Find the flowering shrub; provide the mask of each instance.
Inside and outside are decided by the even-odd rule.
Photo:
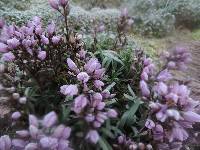
[[[47,27],[42,25],[41,18],[35,17],[26,24],[20,27],[15,25],[6,25],[2,19],[1,24],[0,51],[2,54],[1,58],[0,73],[1,82],[0,91],[6,102],[10,107],[10,113],[6,117],[8,131],[2,131],[2,135],[0,138],[0,150],[20,149],[33,150],[41,149],[42,150],[99,149],[108,150],[106,149],[133,150],[170,149],[168,148],[180,149],[183,143],[188,137],[187,128],[191,128],[193,124],[200,121],[200,116],[193,110],[197,107],[198,103],[190,98],[188,88],[180,82],[174,80],[171,70],[184,70],[187,64],[190,60],[190,55],[185,48],[178,47],[170,53],[165,53],[163,68],[159,69],[158,73],[155,72],[156,67],[150,58],[146,58],[144,54],[141,50],[131,50],[126,34],[134,21],[128,15],[127,9],[124,9],[119,17],[116,36],[110,44],[102,44],[98,38],[97,34],[105,30],[105,26],[102,24],[94,26],[92,34],[93,39],[92,43],[86,44],[83,39],[83,35],[79,34],[74,31],[73,27],[69,26],[69,0],[49,0],[50,6],[64,17],[64,27],[62,33],[56,29],[56,23],[52,21]],[[9,130],[15,133],[10,135]],[[106,50],[110,48],[117,51]]]

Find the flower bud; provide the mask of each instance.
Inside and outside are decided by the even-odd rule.
[[[73,96],[78,94],[78,90],[77,85],[64,85],[60,87],[60,92],[64,95],[69,96]]]
[[[27,98],[26,97],[23,97],[19,98],[19,103],[22,104],[26,104],[27,100]]]
[[[52,39],[53,44],[58,44],[59,43],[61,39],[60,36],[53,36]]]
[[[152,120],[148,119],[147,120],[145,124],[145,128],[146,127],[149,129],[151,129],[155,127],[155,124]]]
[[[47,30],[49,36],[51,36],[55,31],[55,29],[56,27],[54,22],[50,22],[52,23],[48,25]]]
[[[90,114],[87,114],[87,116],[85,118],[86,121],[89,122],[93,122],[95,118],[94,115]]]
[[[99,136],[98,132],[95,130],[91,130],[87,133],[86,138],[87,139],[92,143],[96,144],[98,141],[100,137]]]
[[[38,144],[36,143],[31,143],[27,144],[24,150],[38,150]]]
[[[118,114],[117,113],[114,109],[109,109],[107,113],[108,117],[112,118],[116,118]]]
[[[0,150],[10,150],[11,148],[11,140],[9,136],[7,135],[3,135],[5,136],[1,136],[0,139]]]
[[[100,128],[101,127],[101,123],[99,121],[95,121],[94,120],[93,125],[95,128]]]
[[[81,72],[77,75],[77,79],[82,82],[84,83],[88,82],[89,78],[90,78],[88,74],[85,72]]]
[[[100,80],[96,80],[95,79],[94,84],[96,88],[101,90],[102,86],[104,86],[104,83]]]
[[[57,149],[58,145],[58,139],[49,137],[44,137],[40,139],[40,143],[43,149]]]
[[[29,132],[26,130],[19,130],[21,131],[16,131],[16,134],[21,138],[27,138],[29,136]]]
[[[121,11],[121,17],[128,17],[128,10],[129,9],[125,8]]]
[[[46,51],[40,51],[38,54],[38,58],[41,60],[45,60],[46,56]]]
[[[3,27],[5,24],[4,20],[0,18],[0,29],[3,28]]]
[[[9,53],[5,53],[3,54],[1,59],[6,62],[11,62],[15,60],[15,57],[13,53],[11,52],[7,52]]]
[[[52,8],[56,10],[59,10],[59,7],[58,0],[49,0],[49,3]]]
[[[4,53],[8,52],[8,46],[6,44],[2,43],[0,43],[0,53]]]
[[[49,39],[46,37],[44,36],[46,35],[42,35],[41,38],[42,43],[48,45],[49,43]]]
[[[23,140],[19,139],[13,139],[12,142],[12,146],[13,144],[14,148],[19,149],[24,149],[24,148],[26,144],[27,143]]]
[[[15,38],[13,38],[8,40],[7,41],[8,47],[11,49],[13,49],[17,48],[20,44],[19,40]]]
[[[39,130],[38,129],[38,128],[33,125],[30,125],[29,127],[29,131],[32,138],[35,139],[37,138]]]
[[[141,80],[140,83],[140,89],[142,93],[142,96],[148,97],[150,95],[150,91],[147,84],[144,80]]]
[[[21,113],[17,111],[17,112],[12,113],[11,117],[13,120],[17,120],[21,117]]]
[[[69,0],[59,0],[60,5],[64,7],[68,4]]]
[[[29,125],[34,125],[32,126],[38,127],[39,125],[38,119],[33,115],[29,115]]]
[[[75,63],[69,58],[67,58],[67,62],[69,69],[77,73],[79,73],[79,70]]]

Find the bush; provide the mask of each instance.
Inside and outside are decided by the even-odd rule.
[[[171,70],[182,70],[186,68],[186,64],[190,61],[190,55],[185,47],[178,47],[173,49],[171,53],[165,53],[161,69],[157,69],[151,59],[146,57],[142,50],[138,49],[133,49],[133,45],[126,35],[131,28],[133,22],[126,9],[122,10],[121,14],[116,24],[116,34],[111,35],[105,30],[105,26],[94,21],[89,33],[91,35],[84,35],[77,33],[72,26],[69,26],[69,1],[65,0],[59,1],[53,0],[49,0],[51,7],[58,12],[64,18],[62,31],[56,29],[56,23],[52,21],[47,26],[42,24],[41,18],[35,17],[22,26],[12,25],[8,26],[1,21],[0,52],[2,53],[1,60],[3,64],[0,65],[0,87],[1,97],[10,108],[10,111],[0,121],[5,131],[1,131],[0,144],[0,149],[38,149],[42,150],[49,149],[55,150],[78,149],[86,150],[99,149],[105,150],[110,149],[130,150],[135,149],[147,150],[156,149],[181,149],[183,143],[188,137],[187,128],[191,128],[194,123],[200,122],[200,115],[193,110],[199,104],[190,97],[188,88],[179,81],[174,80]]]

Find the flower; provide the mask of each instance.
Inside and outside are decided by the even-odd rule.
[[[143,96],[148,97],[150,95],[150,91],[147,84],[144,80],[141,80],[140,83],[140,89],[142,93]]]
[[[68,139],[71,133],[71,128],[67,127],[66,127],[63,125],[59,125],[59,127],[58,125],[54,131],[52,136],[57,138]]]
[[[157,80],[160,81],[166,81],[171,79],[172,77],[171,73],[166,69],[162,71],[161,71],[157,77]]]
[[[69,69],[77,73],[79,73],[80,72],[78,68],[74,62],[69,58],[67,58],[67,62]]]
[[[37,127],[39,126],[39,124],[38,120],[35,116],[30,114],[29,117],[29,125],[33,125]]]
[[[155,91],[160,95],[162,96],[167,94],[168,90],[168,89],[167,85],[163,82],[159,82],[155,87]]]
[[[94,85],[96,88],[101,90],[102,88],[103,85],[104,87],[104,83],[100,80],[95,80],[94,83]]]
[[[44,36],[46,35],[42,35],[41,38],[42,43],[47,45],[48,43],[49,45],[49,39],[46,37]]]
[[[5,24],[4,20],[0,18],[0,29],[3,28],[3,27]]]
[[[38,54],[38,58],[41,60],[45,60],[46,56],[46,51],[40,51]]]
[[[186,111],[188,112],[183,112],[182,115],[185,121],[192,122],[190,123],[200,122],[200,115],[192,111]]]
[[[145,127],[147,127],[149,129],[153,129],[155,127],[155,123],[150,119],[147,119],[146,124],[145,122]]]
[[[112,118],[116,118],[117,116],[117,112],[113,109],[109,109],[107,113],[108,117]]]
[[[73,111],[78,114],[86,107],[88,102],[87,98],[83,95],[79,95],[81,96],[76,97],[74,101],[75,101],[74,104]]]
[[[42,122],[43,126],[48,128],[51,127],[56,123],[58,118],[57,117],[56,113],[53,111],[49,113],[47,114],[46,114]]]
[[[78,80],[83,82],[84,83],[88,82],[89,78],[90,78],[88,74],[85,72],[80,72],[77,76],[77,78]]]
[[[13,49],[17,48],[20,44],[19,40],[15,38],[13,38],[8,40],[7,41],[8,47],[11,49]]]
[[[12,52],[8,52],[3,54],[1,59],[6,62],[11,62],[15,60],[15,57],[13,53]]]
[[[11,148],[11,140],[9,136],[7,135],[3,135],[5,136],[1,136],[0,139],[0,150],[10,150]]]
[[[55,31],[55,27],[56,27],[54,22],[52,20],[51,24],[48,25],[47,30],[49,36],[51,36]]]
[[[53,36],[52,39],[53,44],[58,44],[61,39],[61,37],[59,36]]]
[[[12,113],[11,117],[13,120],[17,120],[21,117],[21,113],[17,111],[17,112]]]
[[[58,10],[59,9],[59,5],[58,0],[49,0],[49,3],[52,8]]]
[[[40,139],[40,143],[42,147],[42,148],[47,149],[56,149],[58,146],[58,139],[50,137],[44,137]]]
[[[87,72],[87,73],[91,74],[92,73],[96,70],[100,69],[101,67],[101,65],[96,58],[91,58],[84,67]]]
[[[8,52],[8,46],[6,44],[2,43],[0,43],[0,51],[1,53],[5,53]]]
[[[64,95],[69,96],[73,96],[78,94],[78,90],[77,85],[64,85],[60,87],[60,92]]]
[[[64,7],[68,4],[69,0],[59,0],[59,4]]]
[[[95,144],[97,143],[99,139],[99,135],[97,131],[95,130],[91,130],[87,133],[86,138],[87,139],[91,142]]]

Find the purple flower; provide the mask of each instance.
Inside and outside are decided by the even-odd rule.
[[[164,133],[164,129],[163,129],[162,125],[158,124],[156,124],[155,128],[153,128],[152,132],[153,130],[153,136],[155,140],[162,140],[163,138]]]
[[[3,28],[3,27],[5,24],[4,20],[0,18],[0,29]]]
[[[0,43],[0,53],[4,53],[8,52],[8,46],[6,44],[2,43]]]
[[[77,73],[79,73],[80,72],[78,68],[74,62],[69,58],[67,58],[67,62],[69,69]]]
[[[186,111],[188,112],[183,112],[182,115],[185,121],[192,122],[190,123],[200,122],[200,115],[192,111]]]
[[[15,57],[13,53],[12,52],[8,52],[3,54],[1,59],[6,62],[11,62],[15,60]]]
[[[127,26],[132,26],[134,22],[134,20],[133,19],[129,19],[127,23],[129,25]]]
[[[38,144],[36,143],[30,143],[26,145],[25,150],[37,150],[38,148]]]
[[[166,84],[162,82],[160,82],[155,86],[155,90],[159,95],[163,96],[167,94],[168,90],[168,88]]]
[[[17,112],[12,113],[11,117],[13,120],[17,120],[21,117],[21,113],[17,111]]]
[[[77,75],[77,79],[82,82],[84,83],[88,82],[89,78],[90,78],[88,74],[85,72],[81,72]]]
[[[143,63],[144,63],[145,66],[147,66],[151,64],[152,63],[152,59],[150,58],[145,58]]]
[[[32,125],[30,125],[29,128],[30,136],[34,139],[36,139],[38,135],[39,131],[38,128]]]
[[[94,76],[96,79],[100,79],[104,76],[105,72],[105,69],[103,68],[101,69],[99,69],[95,70],[94,75]]]
[[[177,126],[173,128],[170,136],[169,137],[169,141],[171,142],[175,140],[183,141],[187,139],[189,136],[187,132],[180,126]]]
[[[60,42],[61,38],[60,36],[53,36],[52,39],[53,44],[58,44]]]
[[[170,93],[165,96],[165,97],[167,101],[172,101],[176,103],[178,102],[178,95],[174,93]]]
[[[91,130],[87,133],[86,138],[87,139],[91,142],[95,144],[98,142],[100,137],[99,136],[98,132],[95,130]]]
[[[100,80],[95,80],[94,83],[95,87],[98,89],[102,90],[102,86],[104,86],[104,83]]]
[[[76,97],[74,101],[75,101],[74,104],[73,111],[78,114],[86,107],[88,102],[87,98],[83,95],[79,95],[81,96]]]
[[[169,63],[168,61],[167,67],[170,69],[175,69],[176,67],[176,63],[172,61],[170,61]]]
[[[166,69],[162,71],[161,71],[157,77],[157,80],[160,81],[166,81],[171,79],[172,77],[171,73]]]
[[[51,127],[57,122],[58,118],[55,112],[53,111],[51,112],[46,115],[45,116],[42,122],[43,126],[48,128]]]
[[[168,109],[166,112],[167,116],[170,117],[174,118],[176,120],[180,120],[181,117],[179,112],[176,110],[172,109]]]
[[[56,138],[48,137],[44,137],[40,139],[40,143],[42,147],[42,148],[47,149],[57,149],[58,145],[58,139]]]
[[[121,17],[128,17],[128,10],[129,9],[125,8],[121,11]]]
[[[86,63],[88,64],[85,64],[84,68],[86,69],[87,73],[90,73],[88,74],[95,72],[93,71],[97,70],[101,68],[101,65],[96,58],[92,58]]]
[[[0,150],[10,150],[11,148],[11,140],[9,136],[7,135],[3,135],[5,136],[1,136],[0,139]]]
[[[141,80],[140,83],[140,89],[142,93],[143,96],[148,97],[150,95],[150,91],[147,84],[144,80]]]
[[[59,0],[59,4],[64,7],[68,4],[69,0]]]
[[[93,122],[95,118],[95,116],[91,114],[87,114],[87,116],[85,118],[86,121],[89,122]]]
[[[8,40],[7,41],[8,47],[11,49],[13,49],[17,48],[20,44],[19,40],[15,38],[13,38]]]
[[[19,130],[21,131],[16,131],[16,133],[19,137],[23,138],[27,138],[29,135],[29,131],[25,130]]]
[[[33,126],[38,127],[39,125],[38,119],[33,115],[29,115],[29,125],[35,125]]]
[[[68,139],[71,133],[71,128],[67,127],[64,126],[64,125],[60,125],[54,130],[53,135],[53,137],[57,138]]]
[[[145,122],[145,127],[147,127],[149,129],[153,129],[155,127],[155,123],[150,119],[147,119],[146,124]]]
[[[14,146],[14,148],[20,149],[24,149],[24,148],[26,144],[27,143],[23,140],[19,139],[13,139],[12,142],[12,146]]]
[[[35,32],[37,35],[41,35],[43,31],[42,27],[40,25],[35,28]]]
[[[50,6],[54,9],[59,10],[59,5],[58,0],[49,0],[49,2]]]
[[[145,81],[148,81],[148,75],[144,70],[141,75],[141,79]]]
[[[58,146],[58,150],[71,150],[71,148],[69,148],[69,141],[65,140],[61,140],[63,139],[59,140]]]
[[[60,87],[60,92],[64,95],[69,96],[73,96],[78,94],[78,90],[77,85],[64,85]]]
[[[109,109],[107,113],[108,117],[112,118],[116,118],[118,114],[117,113],[114,109]]]
[[[85,58],[86,52],[84,49],[81,49],[79,52],[80,58],[83,59]]]
[[[42,43],[47,45],[48,43],[49,45],[49,39],[46,37],[44,36],[46,35],[42,35],[41,38]]]
[[[39,51],[38,56],[39,59],[41,60],[45,60],[46,56],[46,51]]]
[[[55,29],[56,27],[54,22],[50,22],[52,23],[48,25],[47,30],[49,36],[51,36],[55,31]]]
[[[103,32],[105,30],[105,26],[104,25],[100,25],[97,30],[97,32]]]

